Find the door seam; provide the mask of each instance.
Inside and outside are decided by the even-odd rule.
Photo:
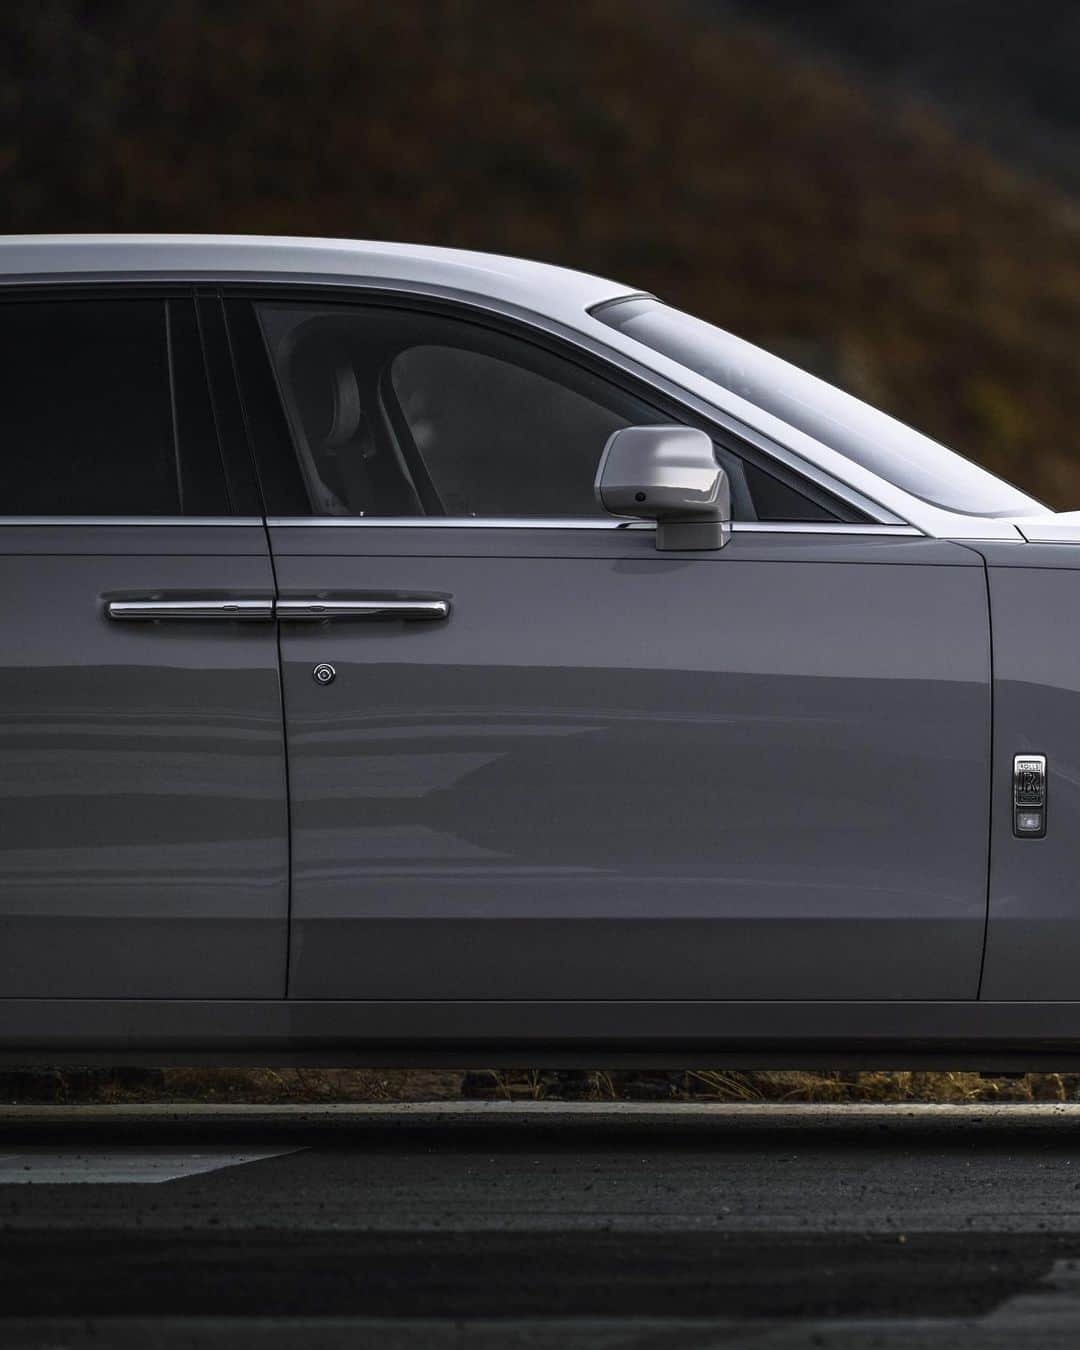
[[[260,519],[264,534],[274,594],[274,634],[278,681],[285,797],[286,853],[286,911],[284,1000],[288,1000],[291,975],[293,888],[293,843],[289,733],[286,712],[280,621],[277,617],[277,605],[280,595],[272,538],[267,517],[267,502],[254,443],[254,437],[243,386],[237,366],[232,333],[222,291],[219,285],[212,293],[220,309],[233,390],[239,410],[252,471],[254,486],[259,498],[262,511]]]
[[[986,900],[982,948],[976,997],[976,1001],[981,1000],[986,966],[991,911],[994,811],[996,743],[994,641],[991,591],[989,577],[989,564],[983,556],[983,568],[986,591],[986,606],[989,666],[988,791],[987,847],[986,852]]]
[[[286,713],[284,682],[284,667],[281,640],[281,623],[276,614],[276,608],[280,593],[270,532],[265,516],[262,521],[267,545],[267,550],[273,584],[275,609],[274,632],[280,706],[285,796],[286,851],[286,923],[284,999],[288,1000],[291,975],[293,876],[291,797],[291,783],[288,723]]]

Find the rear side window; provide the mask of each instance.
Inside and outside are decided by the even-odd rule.
[[[11,301],[0,306],[0,420],[0,515],[121,516],[215,515],[229,512],[229,503],[205,377],[193,301],[184,297],[164,299],[93,299]]]

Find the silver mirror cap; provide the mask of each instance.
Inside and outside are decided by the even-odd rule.
[[[594,492],[601,507],[610,514],[657,520],[656,548],[663,550],[722,548],[729,540],[731,515],[730,490],[726,473],[717,463],[710,437],[700,430],[679,426],[634,426],[615,431],[607,441],[597,469]]]

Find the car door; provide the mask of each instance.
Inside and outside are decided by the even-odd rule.
[[[33,291],[1,299],[3,456],[0,465],[0,834],[0,998],[280,998],[284,993],[287,932],[287,840],[283,742],[270,561],[250,463],[222,451],[217,428],[228,424],[229,406],[211,402],[193,295],[181,291]]]
[[[597,518],[591,483],[606,435],[621,424],[671,421],[678,411],[533,335],[450,312],[313,300],[234,300],[230,313],[263,480],[278,484],[269,524],[277,578],[290,768],[293,872],[290,995],[297,998],[477,1000],[964,999],[976,996],[986,905],[989,667],[986,590],[979,558],[962,548],[858,520],[717,431],[741,520],[730,544],[716,553],[658,554],[651,531]]]

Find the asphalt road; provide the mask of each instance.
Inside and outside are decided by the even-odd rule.
[[[247,1108],[0,1108],[0,1345],[42,1349],[182,1346],[515,1348],[836,1347],[1075,1346],[1080,1343],[1080,1109],[1071,1107],[883,1108],[531,1105],[473,1103],[415,1107]]]

